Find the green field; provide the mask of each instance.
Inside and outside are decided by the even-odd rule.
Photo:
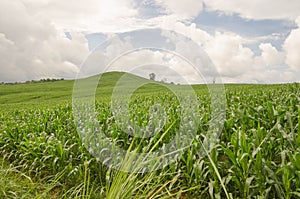
[[[200,118],[197,122],[197,134],[191,146],[187,148],[180,158],[167,166],[152,172],[138,173],[129,173],[110,168],[91,155],[85,145],[97,145],[97,137],[87,137],[83,140],[81,135],[77,133],[72,112],[72,104],[73,80],[60,80],[62,81],[6,85],[0,85],[0,198],[170,198],[300,198],[300,84],[262,85],[225,85],[226,109],[224,126],[216,144],[206,153],[201,153],[202,143],[207,136],[211,117],[211,109],[210,96],[206,85],[193,85],[199,103],[196,115]],[[154,138],[142,138],[136,139],[124,132],[110,111],[111,95],[116,83],[125,73],[112,72],[103,75],[97,88],[96,97],[97,123],[102,131],[112,142],[128,152],[146,152],[161,148],[175,136],[181,121],[190,121],[181,115],[182,105],[177,97],[167,87],[176,89],[185,96],[188,85],[174,85],[155,82],[128,74],[126,80],[121,86],[125,93],[129,86],[136,83],[146,83],[135,91],[128,106],[130,118],[138,125],[145,128],[158,121],[148,116],[148,110],[154,103],[165,106],[166,120],[159,130],[155,130]],[[137,169],[142,162],[133,162],[130,155],[122,160],[121,169],[130,168]],[[153,169],[159,168],[161,163],[152,165]]]

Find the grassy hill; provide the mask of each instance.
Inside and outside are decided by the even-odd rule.
[[[49,82],[21,83],[15,84],[4,84],[0,85],[0,108],[8,108],[19,107],[25,105],[29,108],[32,106],[44,106],[55,105],[58,103],[67,103],[71,102],[72,98],[73,89],[75,81],[73,80],[59,80],[61,81]],[[147,79],[130,74],[121,72],[110,72],[104,74],[100,76],[99,75],[80,80],[81,84],[88,81],[92,78],[101,78],[101,79],[97,87],[96,97],[100,100],[105,98],[109,98],[113,91],[118,81],[122,78],[122,83],[117,86],[124,91],[129,90],[132,85],[136,85],[138,84],[143,85],[135,91],[135,94],[145,94],[150,95],[162,92],[167,92],[168,89],[164,86],[175,86],[180,89],[184,90],[187,86],[174,85],[166,84],[149,80]],[[200,87],[205,89],[205,85]]]
[[[60,80],[62,81],[48,82],[22,83],[18,84],[10,84],[0,85],[0,103],[3,108],[3,106],[7,107],[23,105],[25,104],[29,106],[34,104],[34,106],[43,104],[48,106],[53,104],[71,102],[73,89],[74,84],[75,80]],[[107,73],[102,75],[101,80],[101,84],[97,86],[99,90],[98,94],[102,91],[102,97],[108,96],[111,92],[116,82],[124,73],[112,72],[114,73]],[[99,75],[91,78],[99,78]]]
[[[0,109],[23,108],[30,108],[33,106],[43,106],[47,107],[52,105],[56,105],[62,103],[70,103],[72,100],[72,96],[75,80],[59,80],[61,81],[49,82],[21,83],[17,84],[4,84],[0,85]],[[101,78],[101,80],[97,87],[96,96],[98,100],[106,99],[110,97],[113,91],[116,86],[125,93],[137,85],[143,85],[135,90],[134,94],[152,95],[170,91],[168,88],[175,88],[180,91],[184,92],[187,88],[187,85],[175,85],[152,81],[147,79],[130,74],[121,72],[109,72],[104,74],[91,77],[81,80],[81,84],[88,81],[92,78]],[[251,90],[268,89],[268,88],[272,89],[283,86],[281,85],[247,85],[229,84],[225,85],[226,89],[233,90]],[[193,89],[198,93],[207,93],[207,85],[192,85]],[[89,85],[87,85],[88,89]]]

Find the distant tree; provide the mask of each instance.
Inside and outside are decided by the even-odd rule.
[[[160,81],[163,83],[167,83],[168,79],[166,78],[164,78]]]
[[[155,73],[150,73],[149,76],[150,80],[151,80],[155,81],[155,77],[156,77]]]
[[[217,83],[216,82],[216,78],[214,76],[213,80],[213,84]]]

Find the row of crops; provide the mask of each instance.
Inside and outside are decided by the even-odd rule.
[[[112,168],[107,162],[97,161],[98,157],[90,154],[96,154],[93,150],[103,151],[103,146],[99,147],[98,141],[99,137],[85,137],[77,132],[71,104],[63,104],[53,107],[45,108],[0,110],[0,152],[4,159],[29,176],[35,181],[42,181],[54,183],[53,189],[58,190],[60,198],[210,198],[300,198],[300,84],[290,84],[272,87],[264,86],[254,89],[238,86],[231,86],[226,89],[226,108],[224,125],[220,135],[216,138],[217,142],[204,153],[202,143],[206,136],[211,118],[209,97],[205,94],[199,95],[198,114],[200,119],[197,123],[197,135],[194,139],[191,146],[187,147],[179,157],[169,164],[161,167],[162,162],[153,165],[153,171],[134,173]],[[129,119],[149,133],[155,132],[154,135],[136,138],[124,129],[126,125],[122,125],[111,111],[111,106],[109,102],[100,100],[96,103],[98,131],[103,133],[114,144],[128,152],[134,151],[138,152],[162,148],[174,138],[182,121],[181,110],[181,105],[175,97],[170,94],[162,94],[153,96],[136,95],[129,105]],[[161,104],[165,109],[163,122],[147,114],[152,104]],[[135,162],[126,156],[121,162],[120,168],[135,167]],[[10,197],[9,193],[1,193],[6,197]],[[85,147],[88,145],[98,146],[93,148]],[[131,121],[123,120],[126,124]]]

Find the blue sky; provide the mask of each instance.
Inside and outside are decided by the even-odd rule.
[[[284,19],[246,19],[241,17],[237,14],[230,15],[226,15],[218,11],[207,11],[205,10],[199,14],[192,22],[196,23],[198,27],[205,29],[213,33],[216,30],[222,30],[235,32],[243,36],[248,37],[258,37],[260,36],[271,35],[272,33],[285,34],[285,35],[291,31],[289,30],[296,28],[297,26],[295,22]]]
[[[218,11],[203,11],[192,21],[197,24],[197,27],[203,29],[212,34],[216,31],[227,31],[234,32],[244,37],[247,37],[255,39],[256,38],[265,36],[266,38],[250,44],[246,44],[246,46],[252,49],[257,55],[261,53],[258,47],[261,42],[272,43],[278,50],[282,50],[282,46],[286,38],[290,33],[291,30],[297,28],[297,24],[292,21],[284,19],[258,19],[260,20],[252,19],[246,19],[241,17],[237,14],[230,15],[226,15]]]
[[[282,46],[286,38],[289,34],[291,30],[297,28],[297,24],[293,21],[288,20],[284,19],[262,19],[258,20],[250,19],[246,19],[241,17],[237,14],[230,15],[226,15],[218,11],[208,11],[204,9],[197,17],[189,23],[195,23],[198,28],[206,31],[211,34],[213,34],[217,31],[225,32],[227,31],[236,33],[244,37],[252,38],[254,39],[260,37],[267,37],[264,39],[251,44],[245,45],[250,48],[257,54],[261,53],[258,47],[261,41],[273,44],[277,49],[282,50]],[[94,33],[88,34],[86,36],[88,40],[90,49],[94,48],[102,42],[106,40],[106,35],[102,33]],[[151,18],[160,16],[160,14],[157,10],[159,6],[152,5],[150,4],[146,6],[144,4],[140,12],[144,18]],[[141,0],[138,5],[142,4]],[[272,33],[274,35],[272,38]]]
[[[171,46],[184,54],[184,50],[191,50],[188,56],[192,59],[201,56],[192,50],[194,44],[200,46],[211,60],[220,76],[220,81],[227,83],[282,83],[300,81],[300,27],[300,5],[298,0],[283,1],[259,0],[246,1],[238,0],[232,1],[210,0],[112,0],[80,0],[75,2],[68,0],[34,0],[30,1],[18,0],[14,1],[4,0],[0,2],[0,81],[11,82],[52,77],[75,78],[87,60],[91,61],[90,56],[94,56],[93,49],[105,41],[114,38],[100,56],[107,60],[107,53],[113,53],[117,57],[119,52],[126,52],[122,50],[133,50],[137,46],[152,45],[167,48]],[[150,28],[171,30],[177,34],[150,32]],[[154,59],[163,58],[168,55],[158,55],[160,51],[153,51]],[[96,70],[91,68],[98,64],[94,61],[89,68],[88,74],[94,74]],[[192,72],[183,66],[180,72],[184,76]],[[139,52],[142,58],[146,54],[150,52]],[[174,64],[175,59],[170,59],[169,65]],[[163,72],[160,78],[165,78]],[[178,35],[184,35],[184,39]],[[138,39],[144,37],[144,41]],[[137,57],[136,63],[140,63]],[[161,60],[155,60],[158,64]],[[193,43],[189,42],[189,38]]]

